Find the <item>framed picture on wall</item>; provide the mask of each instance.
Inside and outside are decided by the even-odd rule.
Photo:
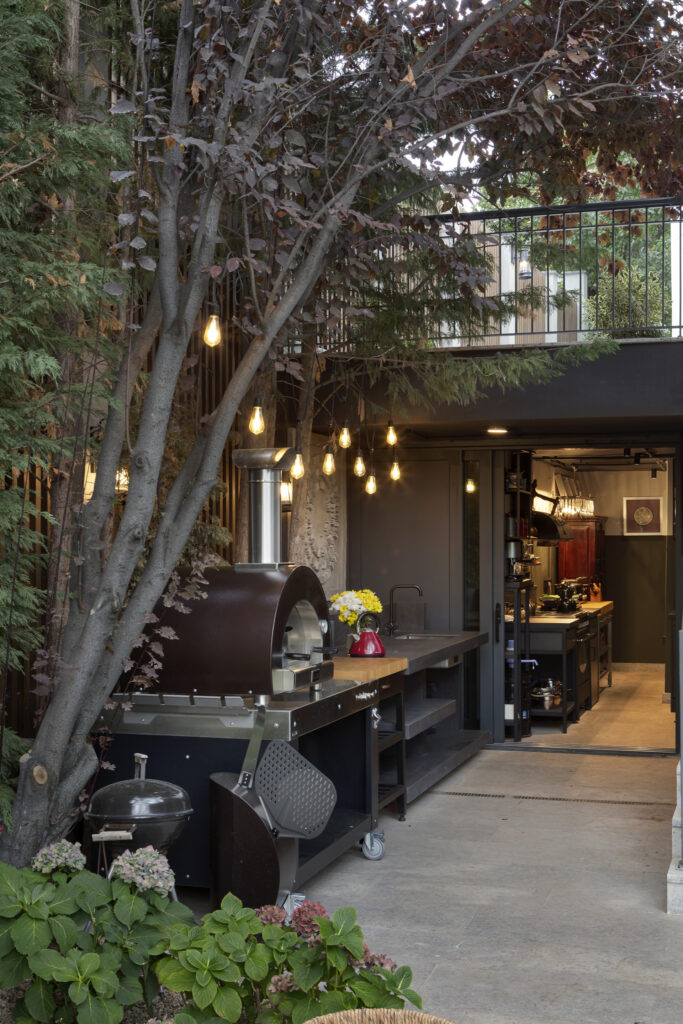
[[[661,535],[664,529],[662,497],[623,497],[623,515],[624,535],[634,536]]]

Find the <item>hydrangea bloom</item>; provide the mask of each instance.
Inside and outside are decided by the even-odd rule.
[[[136,887],[141,891],[152,891],[166,897],[174,885],[174,874],[168,863],[167,858],[150,846],[133,851],[125,850],[112,864],[112,876]]]
[[[70,872],[79,872],[85,867],[86,859],[80,848],[81,843],[72,843],[63,839],[40,849],[31,862],[32,870],[45,874],[50,874],[54,871],[60,870]]]
[[[327,911],[319,902],[305,901],[293,911],[291,918],[291,925],[299,935],[309,941],[316,940],[319,934],[319,924],[313,919],[316,917],[322,917],[329,918]]]
[[[273,976],[268,987],[268,993],[273,994],[280,992],[294,991],[298,988],[290,971],[286,971],[281,974]]]
[[[263,925],[284,925],[287,914],[283,908],[275,905],[264,905],[255,911]]]

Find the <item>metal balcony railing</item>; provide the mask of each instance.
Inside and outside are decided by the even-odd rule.
[[[462,230],[485,256],[487,271],[486,297],[495,307],[468,322],[435,324],[434,343],[443,348],[587,342],[598,335],[621,339],[681,338],[683,325],[683,200],[679,197],[460,214]],[[505,316],[494,310],[507,302],[514,304],[514,311]]]
[[[461,252],[460,267],[448,268],[427,248],[417,246],[407,237],[377,239],[376,252],[380,271],[362,294],[331,287],[326,297],[328,317],[322,317],[319,350],[347,355],[367,344],[389,351],[394,337],[425,348],[449,349],[582,343],[603,335],[618,339],[683,339],[683,197],[574,205],[481,211],[419,218],[427,230],[431,226]],[[470,291],[476,305],[463,300],[463,259],[473,267]]]

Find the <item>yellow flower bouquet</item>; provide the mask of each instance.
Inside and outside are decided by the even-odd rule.
[[[357,590],[349,590],[341,592],[332,596],[330,606],[331,611],[337,613],[339,621],[352,627],[356,636],[363,627],[363,618],[368,615],[377,615],[382,612],[383,606],[375,593],[367,588]]]

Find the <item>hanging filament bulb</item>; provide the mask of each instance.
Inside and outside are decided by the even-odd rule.
[[[221,343],[221,331],[219,315],[214,313],[209,316],[203,335],[203,340],[206,345],[210,347],[214,347]]]
[[[291,505],[293,496],[292,485],[291,480],[282,480],[280,486],[280,496],[282,505]]]
[[[465,485],[465,491],[470,494],[476,492],[476,484],[473,478],[467,478]]]
[[[263,433],[265,426],[261,398],[257,396],[252,410],[249,422],[249,429],[252,434],[257,435]]]
[[[366,493],[371,494],[376,493],[377,488],[376,477],[374,471],[372,469],[367,478],[365,485],[365,489]]]
[[[347,421],[343,427],[340,433],[338,442],[340,447],[346,449],[350,448],[352,441],[351,434]]]
[[[395,481],[400,480],[401,472],[398,460],[394,460],[391,467],[390,472],[390,478]]]
[[[297,445],[295,451],[295,457],[294,462],[290,470],[290,475],[295,479],[301,479],[305,473],[305,469],[301,449],[301,447]]]
[[[359,448],[354,464],[353,470],[354,474],[358,477],[364,477],[366,470],[365,463],[363,457],[362,452]]]
[[[330,476],[334,474],[335,470],[335,462],[332,444],[328,443],[326,447],[322,465],[322,470],[323,474]]]
[[[397,436],[396,431],[391,420],[389,420],[387,432],[387,436],[386,440],[388,445],[393,446],[397,443]]]

